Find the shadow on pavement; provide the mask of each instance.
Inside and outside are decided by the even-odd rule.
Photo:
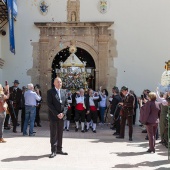
[[[156,149],[156,153],[159,155],[163,156],[167,156],[168,154],[168,149],[162,145],[158,143],[157,142],[155,147]],[[146,149],[146,151],[149,146],[149,142],[147,143],[139,143],[141,144],[135,143],[136,144],[130,143],[132,144],[127,144],[127,146],[142,147]]]
[[[118,153],[112,152],[109,154],[118,154],[116,155],[122,157],[129,156],[135,156],[147,154],[146,150],[145,152],[124,152]],[[148,152],[148,154],[149,154],[149,153]]]
[[[111,168],[131,168],[144,167],[142,168],[146,167],[144,168],[149,167],[153,167],[169,164],[170,162],[170,161],[166,160],[162,160],[158,161],[151,161],[153,162],[147,161],[135,164],[120,164],[116,165],[113,167]],[[157,170],[170,169],[170,168],[160,167],[162,168],[158,168]]]
[[[47,155],[35,156],[22,156],[11,158],[9,158],[1,160],[1,162],[7,162],[20,161],[25,161],[36,160],[41,159],[47,157],[49,157],[49,154],[45,154]]]

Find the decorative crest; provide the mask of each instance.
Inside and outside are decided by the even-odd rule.
[[[48,12],[48,7],[49,7],[45,1],[46,0],[44,0],[40,2],[40,13],[41,11],[42,15],[46,15]]]
[[[105,14],[107,12],[108,8],[108,1],[106,0],[100,0],[99,3],[99,11],[103,14]]]

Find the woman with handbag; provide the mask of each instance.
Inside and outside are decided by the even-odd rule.
[[[156,93],[154,92],[150,92],[148,96],[149,97],[149,101],[145,102],[147,103],[141,107],[140,112],[140,119],[141,123],[145,124],[146,126],[147,131],[149,140],[149,149],[146,151],[149,153],[154,152],[155,154],[155,146],[156,132],[158,127],[160,112],[160,103],[156,101]]]
[[[9,97],[9,87],[7,84],[5,91],[6,91],[6,95],[5,96],[4,91],[2,86],[0,83],[0,143],[4,143],[7,142],[3,139],[3,135],[4,123],[6,115],[6,111],[8,106],[6,102],[6,101]]]

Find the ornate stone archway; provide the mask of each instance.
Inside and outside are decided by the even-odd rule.
[[[116,83],[116,79],[117,73],[115,67],[114,69],[114,64],[113,59],[117,54],[116,50],[113,31],[108,29],[113,23],[111,22],[94,22],[90,23],[84,22],[71,23],[34,23],[40,30],[40,37],[39,42],[32,43],[33,47],[33,68],[28,71],[28,75],[30,75],[33,83],[39,83],[41,86],[44,105],[43,109],[45,113],[47,111],[46,104],[46,91],[51,88],[51,79],[52,63],[54,58],[58,52],[64,49],[69,46],[70,46],[70,42],[74,41],[75,45],[89,52],[89,53],[93,58],[95,62],[96,68],[96,90],[101,86],[108,89],[112,88]]]

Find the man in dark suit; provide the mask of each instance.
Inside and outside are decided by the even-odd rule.
[[[112,90],[113,90],[113,98],[111,102],[111,112],[110,112],[113,116],[114,122],[115,120],[116,132],[112,135],[120,135],[120,112],[121,108],[119,104],[121,101],[122,103],[122,99],[119,93],[119,91],[118,87],[114,86]]]
[[[65,115],[67,111],[67,99],[65,91],[61,89],[62,85],[62,82],[60,78],[58,76],[54,81],[54,85],[55,87],[47,91],[47,102],[49,110],[50,129],[50,136],[51,148],[51,152],[52,152],[49,158],[53,158],[56,156],[56,152],[58,154],[64,155],[68,155],[68,154],[62,151],[62,147],[63,129],[64,123],[63,118]]]
[[[125,130],[126,119],[128,120],[129,132],[129,141],[132,141],[133,126],[133,122],[134,106],[134,96],[129,93],[128,91],[128,87],[124,86],[121,89],[121,91],[124,97],[123,102],[123,103],[120,102],[119,104],[123,106],[122,109],[121,123],[120,136],[115,137],[118,138],[124,138],[124,134]]]
[[[16,133],[17,133],[16,128],[18,124],[19,126],[18,121],[18,114],[19,110],[21,107],[21,106],[22,90],[18,87],[19,83],[18,79],[17,81],[16,79],[13,83],[15,84],[13,86],[9,88],[10,95],[9,100],[9,108],[11,117],[13,124],[13,132]]]

